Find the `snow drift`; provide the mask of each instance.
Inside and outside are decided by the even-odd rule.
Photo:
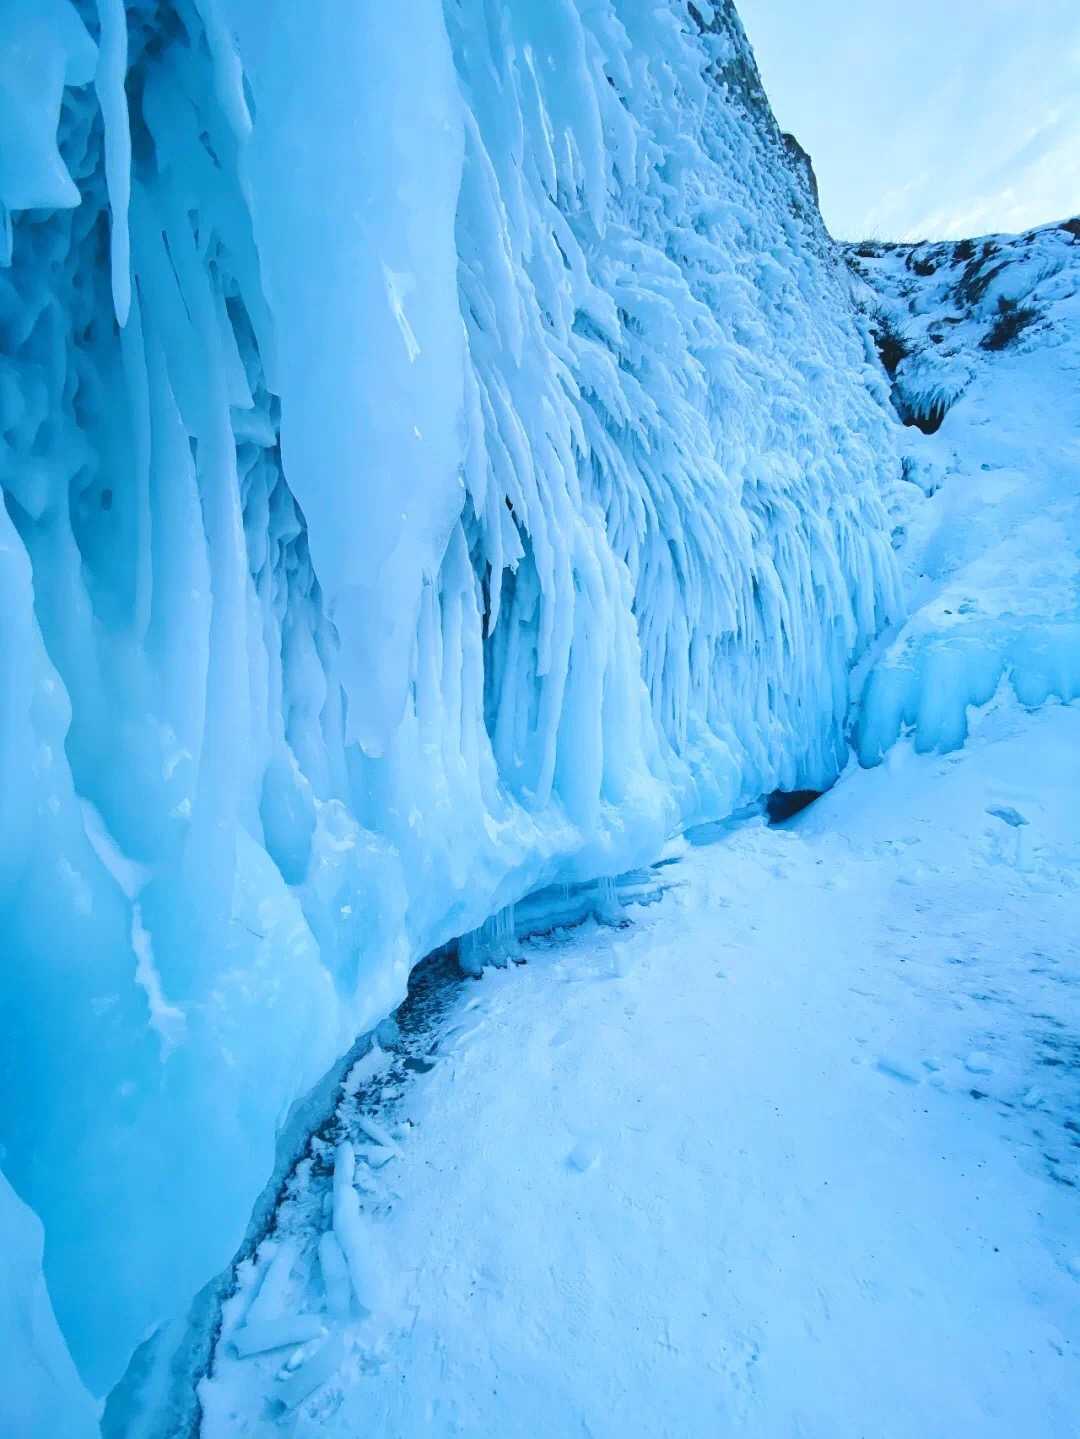
[[[144,1335],[177,1313],[236,1250],[290,1108],[401,997],[411,962],[543,884],[612,874],[654,857],[666,836],[774,788],[822,788],[844,763],[850,667],[901,607],[884,496],[899,470],[887,387],[818,214],[804,158],[776,130],[733,7],[701,0],[403,0],[398,6],[205,0],[3,0],[0,150],[0,485],[0,920],[4,1171],[45,1226],[45,1273],[59,1325],[89,1390],[108,1391]]]

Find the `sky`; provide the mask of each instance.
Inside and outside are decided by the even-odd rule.
[[[1080,0],[735,0],[778,120],[810,152],[819,181],[822,214],[837,239],[957,238],[1020,230],[1080,213]]]

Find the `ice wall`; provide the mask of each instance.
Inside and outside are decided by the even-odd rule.
[[[410,962],[538,885],[614,873],[652,858],[668,834],[772,788],[821,787],[844,761],[849,668],[900,604],[882,490],[896,478],[895,420],[800,163],[780,140],[732,7],[699,0],[405,0],[399,5],[218,0],[2,0],[0,186],[8,263],[0,272],[0,921],[4,1172],[45,1225],[45,1273],[61,1330],[91,1392],[105,1393],[144,1334],[173,1316],[236,1249],[289,1109],[402,994]]]
[[[49,1302],[41,1269],[43,1235],[41,1224],[0,1174],[0,1351],[4,1357],[3,1395],[0,1406],[4,1434],[19,1439],[92,1439],[100,1433],[94,1407],[80,1382]]]

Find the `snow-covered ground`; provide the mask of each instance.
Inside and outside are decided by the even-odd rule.
[[[340,1130],[316,1141],[254,1263],[242,1266],[203,1397],[203,1439],[245,1436],[660,1436],[969,1436],[1052,1439],[1080,1433],[1080,1054],[1075,1025],[1080,982],[1080,710],[1055,704],[1031,715],[1004,691],[974,719],[969,744],[950,756],[917,755],[906,740],[874,771],[850,769],[835,790],[782,829],[743,819],[671,850],[660,904],[629,907],[623,927],[588,925],[525,944],[515,965],[461,986],[429,1030],[432,1052],[380,1086],[395,1061],[391,1033],[346,1085]],[[343,1303],[335,1231],[369,1307]],[[312,1338],[241,1360],[236,1347],[268,1341],[285,1315],[283,1334]],[[381,1094],[375,1126],[359,1118]],[[293,1404],[321,1372],[327,1381]]]
[[[953,748],[965,739],[968,706],[986,703],[1005,675],[1024,704],[1080,697],[1080,219],[1015,236],[993,236],[957,244],[867,245],[848,250],[849,260],[870,287],[864,294],[893,383],[895,405],[912,423],[904,432],[906,483],[897,494],[895,513],[910,617],[869,673],[856,730],[861,761],[872,764],[906,726],[913,726],[918,749]]]

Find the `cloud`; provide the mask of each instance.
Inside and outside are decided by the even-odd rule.
[[[950,202],[925,214],[911,226],[912,234],[931,237],[958,238],[996,231],[1018,231],[1080,212],[1080,117],[1058,115],[1041,127],[1002,162],[991,166],[981,182],[967,188]]]
[[[1074,0],[905,0],[904,6],[851,5],[849,0],[736,0],[771,98],[783,126],[793,131],[812,156],[819,179],[824,216],[832,232],[842,237],[944,238],[1022,228],[1067,217],[1080,209],[1080,14]]]

